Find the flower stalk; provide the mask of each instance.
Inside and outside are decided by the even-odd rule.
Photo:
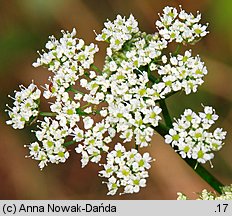
[[[48,112],[39,112],[39,114],[40,116],[53,117],[57,115],[56,113]]]
[[[169,111],[166,104],[166,101],[162,99],[162,100],[159,101],[160,106],[162,110],[162,113],[166,126],[170,128],[172,127],[172,121],[171,117],[169,113]]]

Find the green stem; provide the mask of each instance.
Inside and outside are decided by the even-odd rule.
[[[196,169],[195,167],[197,162],[196,161],[196,160],[188,158],[182,158],[187,164],[193,168],[196,173],[210,185],[216,190],[214,191],[216,191],[221,194],[221,187],[224,186],[220,181],[216,179],[213,175],[200,164],[199,163]],[[170,128],[165,125],[160,123],[157,127],[154,128],[160,135],[164,137],[167,133],[168,134]],[[174,150],[178,150],[176,149],[174,148]]]
[[[56,113],[48,112],[39,112],[39,115],[44,116],[53,117],[57,115]]]
[[[67,147],[77,142],[73,140],[70,141],[66,142],[62,145],[66,147]]]
[[[154,77],[151,73],[150,71],[148,74],[148,76],[149,80],[153,83],[152,84],[156,83],[157,80],[156,77]]]
[[[68,91],[81,94],[84,95],[84,93],[75,89],[71,86],[66,89],[67,93]]]
[[[165,125],[161,123],[159,123],[157,127],[150,126],[163,137],[169,133],[169,129],[171,128],[169,128]]]
[[[166,125],[170,128],[172,127],[172,120],[169,113],[165,100],[160,100],[159,103],[162,110],[163,117]]]
[[[89,77],[89,73],[88,72],[84,72],[84,74],[88,79]]]
[[[216,191],[220,194],[222,193],[221,188],[221,187],[225,186],[217,179],[207,170],[200,164],[198,164],[196,169],[195,170],[197,174],[203,178],[206,182],[212,186],[215,190]],[[188,158],[184,158],[185,162],[193,168],[196,164],[196,160]]]
[[[176,49],[173,54],[174,56],[178,55],[181,48],[181,44],[178,44],[176,48]]]
[[[165,95],[165,99],[169,98],[169,97],[178,93],[180,93],[180,91],[174,91],[172,92],[171,92]]]
[[[104,73],[98,68],[98,67],[93,64],[91,66],[92,70],[93,69],[100,74]]]
[[[88,103],[83,106],[80,108],[83,110],[93,104],[90,103]]]

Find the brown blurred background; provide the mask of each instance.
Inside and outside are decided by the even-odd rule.
[[[198,44],[192,48],[194,54],[199,54],[206,63],[209,73],[205,79],[205,83],[197,94],[186,96],[182,94],[176,95],[167,100],[173,117],[178,117],[186,107],[201,111],[201,104],[214,106],[220,117],[217,123],[217,127],[223,127],[228,133],[225,146],[216,156],[213,161],[214,167],[210,171],[225,184],[232,184],[232,159],[231,155],[232,149],[232,87],[231,83],[232,77],[232,42],[231,38],[232,32],[232,4],[231,0],[191,0],[180,1],[170,0],[75,0],[0,0],[0,116],[0,199],[176,199],[176,191],[182,191],[194,197],[194,191],[199,191],[206,187],[211,188],[197,176],[172,150],[168,145],[164,144],[162,138],[156,135],[149,150],[156,159],[150,171],[147,187],[142,189],[139,194],[110,197],[106,196],[107,191],[106,186],[101,184],[102,179],[97,176],[98,165],[90,164],[85,168],[81,170],[80,157],[72,151],[71,157],[65,164],[55,165],[50,165],[41,172],[37,166],[37,162],[23,157],[29,153],[22,146],[34,140],[34,136],[29,129],[23,130],[14,130],[3,122],[8,118],[4,111],[6,103],[12,103],[6,96],[12,94],[14,89],[18,89],[20,83],[27,85],[33,80],[39,85],[47,82],[48,74],[45,69],[35,69],[30,65],[37,57],[36,50],[41,50],[44,46],[49,35],[53,34],[57,37],[61,36],[60,29],[71,30],[76,26],[78,33],[78,37],[84,38],[87,43],[94,41],[93,29],[99,32],[103,26],[103,22],[108,18],[112,20],[119,14],[128,16],[131,12],[140,23],[140,29],[151,33],[156,31],[154,23],[165,5],[177,6],[182,3],[183,8],[194,13],[198,10],[203,14],[203,22],[209,22],[210,34]],[[104,50],[96,57],[97,65],[102,66]],[[210,169],[208,164],[206,169]]]

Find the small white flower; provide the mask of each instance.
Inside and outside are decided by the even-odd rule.
[[[94,122],[92,118],[88,116],[89,117],[84,117],[83,119],[84,127],[86,130],[91,128],[93,126]]]
[[[74,97],[74,99],[80,101],[78,100],[82,100],[81,99],[83,96],[84,95],[80,93],[76,93]]]
[[[103,109],[105,110],[102,110],[101,109],[100,114],[102,117],[106,117],[108,113],[107,109]]]
[[[128,129],[124,131],[120,136],[120,138],[124,139],[123,143],[124,142],[130,142],[131,141],[133,137],[133,133],[132,129]]]
[[[200,117],[201,117],[204,124],[206,128],[211,126],[218,118],[218,115],[215,114],[215,110],[212,107],[206,106],[204,108],[204,113],[200,113]]]
[[[89,75],[90,79],[92,79],[96,77],[96,75],[95,71],[90,71],[90,77]]]
[[[79,142],[82,141],[84,138],[84,134],[83,130],[81,130],[78,126],[76,127],[75,127],[73,131],[74,139],[73,140],[77,141],[75,142]]]
[[[83,151],[81,152],[82,156],[81,162],[82,164],[82,168],[88,164],[89,160],[89,156],[86,151]]]

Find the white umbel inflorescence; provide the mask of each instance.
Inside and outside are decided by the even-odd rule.
[[[116,51],[120,50],[125,42],[131,39],[133,34],[139,32],[138,23],[135,19],[133,15],[131,15],[127,20],[126,18],[119,15],[117,15],[116,20],[115,18],[114,22],[108,21],[104,23],[105,27],[102,31],[102,33],[98,35],[97,34],[96,40],[99,41],[106,41],[110,43],[110,49]]]
[[[85,45],[84,40],[73,37],[76,35],[76,29],[74,28],[72,32],[68,32],[62,31],[63,36],[58,41],[53,35],[48,38],[50,39],[46,44],[47,52],[43,51],[43,54],[40,54],[40,57],[33,64],[34,67],[43,66],[47,67],[54,75],[53,77],[49,77],[50,85],[45,85],[44,97],[47,99],[53,97],[55,97],[61,101],[62,95],[67,88],[75,84],[79,77],[83,75],[86,69],[89,69],[91,65],[94,61],[94,57],[95,53],[99,50],[96,44]]]
[[[135,139],[135,143],[141,147],[145,147],[149,144],[154,133],[154,127],[156,127],[161,119],[160,115],[162,110],[155,102],[162,97],[159,94],[163,86],[159,84],[153,85],[150,89],[147,85],[149,81],[147,72],[140,72],[137,74],[132,71],[123,72],[125,71],[119,70],[110,76],[103,75],[99,77],[85,86],[90,92],[90,94],[86,94],[83,99],[90,103],[99,102],[99,97],[108,103],[105,109],[107,115],[105,118],[105,123],[109,125],[109,129],[118,133],[125,143],[131,141],[134,136]],[[104,96],[102,98],[98,95]]]
[[[216,115],[215,111],[212,107],[206,106],[204,108],[204,112],[199,112],[198,114],[194,112],[190,109],[186,109],[181,117],[173,124],[173,128],[169,129],[169,134],[165,136],[165,142],[172,145],[173,147],[177,147],[177,152],[184,158],[191,158],[195,159],[200,163],[204,163],[211,160],[214,156],[213,152],[221,149],[226,135],[226,132],[221,129],[223,128],[217,128],[212,132],[208,131],[218,118],[218,115]]]
[[[200,58],[199,56],[193,57],[191,55],[191,50],[187,51],[186,50],[184,55],[182,55],[172,56],[170,53],[170,58],[168,63],[166,63],[166,57],[165,60],[165,64],[158,67],[158,73],[161,77],[161,79],[165,86],[162,92],[164,96],[165,95],[171,92],[179,91],[183,89],[184,90],[186,94],[190,94],[192,92],[196,92],[198,88],[198,86],[202,85],[204,81],[203,80],[204,76],[207,74],[207,70]]]
[[[181,11],[180,12],[175,8],[167,6],[163,9],[163,13],[160,17],[160,19],[156,23],[159,33],[164,39],[170,42],[175,41],[178,43],[188,44],[194,44],[207,34],[208,34],[207,28],[208,24],[204,25],[203,25],[199,23],[201,19],[201,15],[198,11],[196,16],[195,16],[191,13],[187,13],[183,10],[180,7]]]
[[[156,24],[158,31],[151,34],[140,31],[137,21],[132,14],[128,18],[118,15],[114,21],[107,20],[101,33],[96,36],[96,40],[108,43],[104,65],[102,71],[94,63],[94,57],[98,50],[98,46],[92,43],[88,45],[82,39],[76,38],[76,29],[70,31],[63,31],[60,40],[51,35],[42,53],[33,64],[34,67],[44,66],[50,71],[49,84],[45,84],[43,94],[44,98],[49,100],[49,110],[45,112],[39,111],[40,90],[32,83],[28,88],[21,86],[21,91],[15,93],[14,106],[7,111],[11,119],[6,122],[16,129],[21,129],[27,124],[36,122],[40,125],[35,133],[38,140],[26,146],[30,149],[29,157],[38,161],[41,169],[50,163],[64,163],[69,157],[68,146],[75,144],[75,152],[81,155],[81,163],[84,168],[89,162],[100,163],[103,155],[107,154],[106,163],[102,165],[104,169],[99,172],[100,176],[108,179],[106,183],[109,190],[108,195],[114,195],[121,188],[123,193],[138,193],[141,187],[145,187],[151,160],[149,153],[140,154],[137,149],[149,146],[156,129],[162,128],[161,113],[165,118],[165,107],[162,101],[178,91],[183,91],[187,94],[197,91],[207,73],[204,63],[198,55],[193,56],[191,50],[180,51],[181,44],[177,44],[176,51],[168,50],[170,43],[194,44],[207,34],[207,25],[200,24],[201,16],[199,12],[195,15],[172,7],[165,7],[162,14]],[[213,133],[208,131],[218,117],[212,107],[205,107],[204,112],[197,114],[188,108],[184,113],[173,125],[173,127],[165,137],[165,141],[177,149],[181,156],[196,159],[199,163],[204,163],[214,157],[214,151],[221,149],[226,133],[220,128],[215,129]],[[113,150],[109,152],[110,145],[117,136],[121,142],[116,144]],[[133,142],[136,148],[126,151],[124,146],[129,142]],[[40,116],[44,116],[43,121],[37,120]],[[100,114],[100,118],[95,118],[96,114]]]
[[[34,83],[31,83],[27,88],[22,85],[18,86],[20,87],[20,91],[15,91],[15,95],[14,97],[8,96],[14,100],[13,105],[14,105],[12,108],[7,105],[9,109],[10,110],[5,110],[9,113],[8,114],[11,119],[6,122],[9,125],[13,125],[11,126],[15,129],[23,129],[26,123],[33,121],[33,117],[34,119],[38,114],[39,99],[40,99],[41,92]]]
[[[149,153],[145,153],[142,155],[135,149],[131,149],[130,151],[126,151],[125,147],[121,143],[117,143],[113,151],[109,152],[107,155],[107,163],[103,165],[104,169],[99,172],[99,176],[109,179],[106,183],[109,191],[107,195],[115,195],[119,188],[124,188],[123,193],[135,193],[139,192],[141,187],[146,187],[146,180],[149,176],[147,170],[151,167],[150,163],[152,162],[152,158],[150,157]]]
[[[67,66],[74,67],[77,69],[80,67],[84,69],[90,68],[90,66],[93,62],[94,54],[98,51],[98,47],[94,44],[86,45],[82,39],[74,38],[76,34],[76,29],[74,28],[72,32],[68,32],[62,31],[63,37],[58,40],[53,36],[48,37],[50,39],[45,45],[47,52],[43,51],[43,54],[40,54],[40,58],[37,58],[37,61],[33,63],[34,67],[42,66],[46,66],[50,71],[56,71]]]
[[[64,163],[69,156],[69,152],[67,150],[64,146],[65,138],[69,135],[68,128],[66,127],[61,127],[58,121],[45,117],[43,122],[42,120],[40,125],[39,130],[35,131],[36,136],[39,142],[34,142],[27,146],[28,147],[30,151],[30,156],[28,157],[31,157],[36,160],[40,161],[39,166],[42,170],[48,163],[53,163],[57,164],[61,162]]]

